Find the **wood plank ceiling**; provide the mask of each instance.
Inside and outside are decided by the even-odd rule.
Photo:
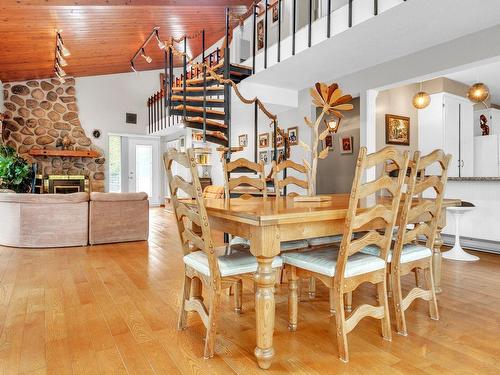
[[[130,72],[130,59],[156,25],[160,27],[160,37],[165,40],[172,36],[179,37],[185,34],[194,34],[204,28],[207,36],[206,45],[209,46],[224,36],[225,7],[230,6],[232,14],[243,14],[252,0],[40,0],[2,0],[0,8],[0,81],[7,82],[52,77],[54,64],[55,30],[61,28],[65,45],[72,53],[67,59],[68,66],[64,68],[68,75],[76,77]],[[136,67],[139,71],[163,68],[163,55],[153,40],[148,46],[146,52],[154,59],[150,65],[141,58],[136,59]],[[201,38],[187,41],[188,52],[196,56],[201,53]]]

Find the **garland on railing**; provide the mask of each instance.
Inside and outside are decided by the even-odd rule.
[[[177,50],[171,43],[170,43],[165,47],[171,50],[173,54],[179,57],[183,57],[186,56],[187,60],[187,64],[191,64],[195,67],[202,67],[206,68],[207,72],[217,81],[222,84],[230,84],[234,90],[239,99],[245,104],[252,104],[256,103],[261,111],[270,119],[274,121],[277,121],[277,116],[269,111],[260,100],[257,96],[252,99],[248,99],[243,96],[239,90],[236,83],[230,79],[225,79],[215,72],[209,64],[202,62],[195,62],[193,58],[186,53]]]

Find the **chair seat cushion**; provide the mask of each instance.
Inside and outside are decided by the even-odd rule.
[[[287,241],[281,242],[280,247],[281,247],[281,251],[286,251],[297,250],[307,248],[309,247],[308,241],[304,240],[296,240],[292,241]]]
[[[257,261],[255,257],[248,252],[242,251],[232,251],[227,254],[218,257],[219,270],[222,277],[238,275],[248,273],[253,273],[257,271]],[[193,268],[203,274],[209,276],[210,274],[207,254],[202,251],[196,251],[184,256],[184,260],[185,264]],[[281,257],[278,256],[273,259],[272,268],[280,268],[283,264]],[[222,249],[217,249],[216,253],[220,251]]]
[[[401,256],[401,263],[406,263],[426,258],[432,256],[432,250],[422,245],[406,244],[403,248]],[[370,245],[366,247],[360,252],[367,254],[378,256],[380,252],[380,248],[374,245]],[[388,263],[392,262],[392,249],[388,256]]]
[[[306,240],[295,240],[293,241],[286,241],[281,243],[281,251],[288,251],[301,249],[310,247]],[[250,247],[250,241],[246,239],[241,237],[236,236],[231,239],[230,244],[231,247],[236,250],[248,250]]]
[[[336,243],[340,243],[342,240],[343,236],[341,235],[337,235],[333,236],[319,237],[309,239],[307,240],[309,244],[311,247],[318,246],[322,246],[331,244]]]
[[[303,269],[332,277],[335,275],[338,253],[337,249],[331,248],[322,248],[322,249],[303,252],[284,253],[282,256],[284,263]],[[369,254],[357,253],[349,257],[345,271],[345,277],[350,277],[386,268],[385,261],[378,257]]]

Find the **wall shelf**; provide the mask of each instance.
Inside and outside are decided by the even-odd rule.
[[[34,156],[41,156],[64,157],[71,157],[94,158],[98,157],[98,152],[91,150],[57,150],[37,149],[33,149],[29,151],[29,155]]]

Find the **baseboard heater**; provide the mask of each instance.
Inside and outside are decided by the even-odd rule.
[[[480,239],[471,238],[467,237],[461,237],[460,242],[463,248],[467,249],[474,250],[491,253],[500,254],[500,242]],[[449,246],[453,246],[455,240],[455,236],[447,234],[441,234],[445,245]]]

